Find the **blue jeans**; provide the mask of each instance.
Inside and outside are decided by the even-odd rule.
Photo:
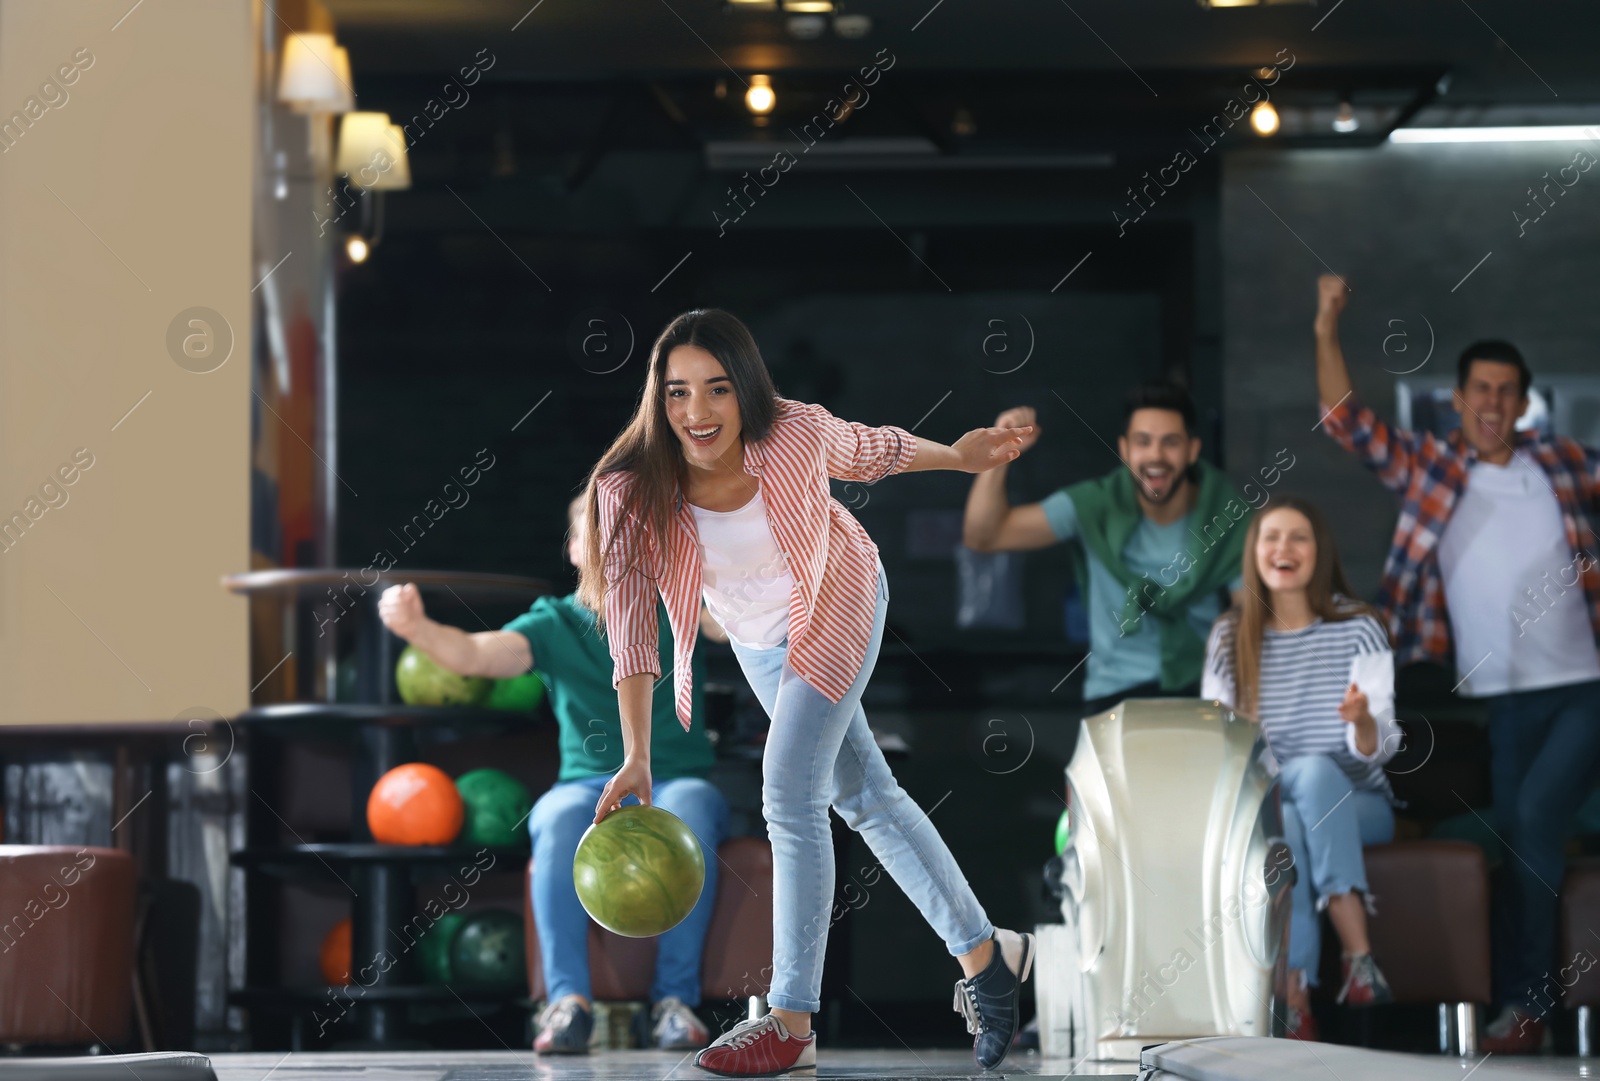
[[[1349,778],[1332,759],[1322,755],[1305,755],[1282,762],[1279,778],[1285,838],[1293,856],[1296,875],[1292,896],[1288,966],[1304,972],[1310,985],[1316,986],[1320,946],[1320,914],[1330,898],[1353,890],[1368,891],[1361,848],[1393,840],[1394,820],[1389,800],[1383,793],[1355,789]]]
[[[1492,752],[1491,775],[1497,830],[1508,851],[1504,864],[1511,879],[1506,909],[1496,926],[1502,929],[1497,999],[1524,1009],[1555,964],[1557,897],[1565,867],[1564,842],[1578,810],[1600,776],[1600,680],[1505,694],[1489,698],[1488,733]]]
[[[955,956],[965,955],[993,936],[994,929],[934,825],[895,781],[858,702],[879,654],[889,596],[886,577],[880,561],[875,621],[862,667],[846,695],[836,704],[805,682],[787,663],[787,641],[770,649],[751,649],[732,642],[733,650],[753,690],[771,720],[763,761],[763,808],[774,857],[774,929],[773,976],[768,1001],[772,1007],[808,1014],[820,1009],[822,969],[835,887],[835,865],[828,813],[830,804],[862,838]]]
[[[551,1002],[566,994],[579,994],[592,1002],[588,948],[589,918],[576,894],[571,869],[579,840],[594,818],[596,804],[609,774],[556,784],[538,800],[528,820],[532,844],[531,894],[547,996]],[[659,937],[655,972],[651,992],[653,1003],[673,996],[692,1006],[700,1002],[701,954],[715,903],[718,864],[717,849],[727,833],[728,806],[721,792],[709,782],[695,777],[653,781],[652,804],[676,815],[688,825],[703,845],[706,868],[705,884],[697,904],[683,921]],[[622,803],[637,804],[637,798],[630,795]]]

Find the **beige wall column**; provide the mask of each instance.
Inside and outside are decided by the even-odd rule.
[[[231,716],[248,704],[247,602],[220,589],[219,577],[248,566],[251,244],[257,65],[250,0],[0,0],[0,723],[166,721],[196,706]]]

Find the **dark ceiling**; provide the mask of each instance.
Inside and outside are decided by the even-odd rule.
[[[1600,67],[1593,58],[1600,31],[1600,7],[1591,0],[1359,0],[1205,9],[1192,0],[861,0],[840,4],[840,10],[871,17],[869,35],[850,42],[829,32],[804,42],[788,36],[783,13],[733,10],[713,0],[327,0],[359,75],[450,72],[485,48],[497,59],[495,77],[534,80],[668,79],[692,75],[740,78],[751,72],[842,72],[852,70],[886,47],[913,73],[954,77],[983,72],[1022,72],[1094,78],[1108,94],[1132,90],[1157,96],[1170,73],[1244,69],[1270,63],[1285,49],[1309,69],[1445,67],[1453,72],[1451,95],[1473,102],[1565,103],[1600,100]]]
[[[465,67],[492,62],[481,82],[446,93],[451,103],[490,100],[439,122],[447,141],[469,157],[537,150],[568,155],[559,167],[571,188],[604,156],[629,151],[696,154],[715,172],[759,167],[778,145],[794,145],[865,64],[894,64],[871,88],[851,91],[864,106],[831,131],[809,166],[875,171],[888,168],[1074,169],[1104,167],[1109,159],[1170,158],[1223,112],[1230,99],[1255,100],[1250,73],[1274,63],[1283,69],[1270,92],[1284,122],[1275,142],[1284,146],[1375,146],[1398,123],[1588,123],[1600,120],[1599,5],[1593,0],[1343,0],[1209,9],[1181,0],[840,0],[839,11],[872,20],[866,36],[846,40],[830,25],[814,41],[794,38],[785,13],[734,9],[715,0],[327,0],[352,60],[360,107],[385,111],[404,124]],[[754,73],[771,75],[779,105],[764,128],[743,107],[743,91]],[[1345,100],[1353,102],[1361,123],[1355,134],[1335,134],[1331,121]],[[1235,134],[1229,149],[1255,138]]]

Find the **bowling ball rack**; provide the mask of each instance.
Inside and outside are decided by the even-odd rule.
[[[418,746],[433,737],[497,733],[515,722],[504,713],[481,708],[419,707],[288,703],[254,708],[235,720],[253,739],[345,736],[352,748],[351,842],[249,845],[230,854],[230,863],[254,879],[339,883],[351,892],[352,956],[358,963],[384,955],[388,968],[354,976],[362,986],[331,993],[326,986],[299,987],[247,986],[230,994],[229,1003],[254,1010],[285,1012],[291,1016],[291,1043],[305,1045],[323,1018],[338,1017],[334,1037],[342,1044],[372,1049],[421,1046],[409,1037],[407,1015],[410,1004],[458,1001],[451,987],[423,984],[414,949],[395,937],[394,929],[406,927],[416,916],[416,883],[426,877],[524,873],[529,855],[528,844],[487,848],[459,843],[440,847],[375,844],[367,831],[365,805],[373,782],[391,767],[416,758]],[[464,1000],[505,1000],[506,994],[457,988]],[[268,813],[269,827],[279,823]]]
[[[394,961],[385,971],[372,966],[349,988],[262,985],[250,976],[274,966],[275,930],[250,918],[246,985],[229,993],[230,1006],[289,1016],[291,1050],[305,1049],[317,1036],[320,1018],[339,1017],[330,1027],[336,1047],[401,1050],[426,1046],[413,1037],[409,1018],[412,1005],[512,1001],[506,992],[423,984],[414,949],[401,950],[394,933],[416,917],[416,884],[420,877],[464,874],[477,866],[483,874],[525,874],[529,851],[527,843],[483,850],[460,841],[449,846],[403,846],[374,844],[367,823],[366,802],[377,779],[397,765],[417,760],[422,747],[472,736],[492,736],[528,723],[525,716],[480,706],[411,706],[400,703],[392,674],[404,642],[385,630],[377,613],[377,599],[388,585],[414,581],[427,593],[435,588],[458,600],[514,600],[523,605],[552,591],[547,582],[505,575],[421,570],[381,578],[358,597],[351,613],[339,621],[338,632],[354,634],[357,702],[311,701],[305,671],[328,656],[312,606],[363,572],[316,569],[259,571],[223,580],[231,591],[293,604],[298,632],[294,648],[313,662],[302,665],[297,691],[303,700],[254,706],[233,719],[239,731],[253,744],[300,740],[345,743],[351,754],[350,842],[280,844],[278,838],[285,824],[262,799],[254,802],[247,844],[231,853],[230,863],[245,873],[247,897],[259,896],[258,887],[272,880],[340,882],[351,892],[352,954],[359,974],[365,962],[385,953]]]

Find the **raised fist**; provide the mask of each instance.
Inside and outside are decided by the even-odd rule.
[[[1330,325],[1335,322],[1345,306],[1348,298],[1348,289],[1344,281],[1336,275],[1326,274],[1318,277],[1318,307],[1316,321],[1318,325]]]
[[[390,631],[409,642],[426,620],[423,603],[418,588],[412,583],[388,587],[380,597],[378,609],[381,620]]]

